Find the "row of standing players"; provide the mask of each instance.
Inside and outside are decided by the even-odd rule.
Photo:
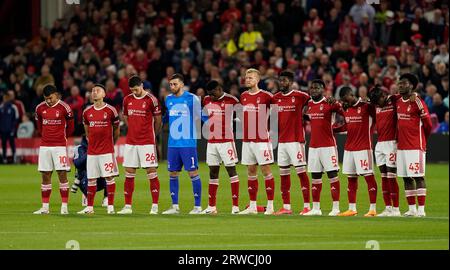
[[[431,123],[426,105],[413,91],[419,82],[413,74],[402,74],[398,83],[400,95],[391,96],[380,86],[375,86],[370,92],[370,102],[356,98],[350,88],[343,88],[340,93],[340,102],[324,97],[324,82],[320,80],[311,81],[310,94],[292,89],[294,74],[289,71],[281,72],[279,78],[280,91],[274,95],[257,88],[260,77],[258,70],[248,69],[244,80],[248,89],[238,99],[225,93],[217,81],[210,81],[206,88],[208,95],[202,103],[206,115],[202,117],[200,102],[197,96],[183,90],[183,75],[174,73],[169,82],[171,93],[165,100],[167,111],[162,119],[159,101],[143,89],[141,80],[136,75],[129,78],[129,86],[132,93],[124,99],[123,110],[128,129],[124,153],[125,181],[124,185],[125,205],[117,214],[131,214],[136,168],[145,168],[153,201],[150,214],[158,214],[159,182],[157,171],[158,162],[155,144],[155,134],[160,132],[162,122],[169,123],[168,165],[172,206],[162,214],[178,214],[180,210],[178,204],[179,174],[183,166],[192,180],[194,199],[194,207],[190,214],[217,214],[216,197],[219,181],[220,164],[224,164],[230,178],[232,197],[232,214],[255,214],[262,212],[267,215],[292,214],[290,199],[290,167],[294,166],[300,180],[304,204],[300,215],[322,215],[320,204],[320,195],[322,188],[322,174],[326,173],[329,179],[333,204],[330,216],[357,216],[356,197],[358,176],[363,176],[367,183],[371,209],[364,216],[376,216],[377,184],[375,180],[373,167],[372,132],[376,125],[378,140],[375,150],[376,163],[381,170],[383,197],[386,208],[379,216],[401,216],[399,208],[399,190],[396,177],[403,177],[409,209],[404,216],[425,216],[425,161],[426,141],[431,131]],[[114,214],[115,176],[119,175],[114,152],[114,144],[119,135],[117,110],[103,101],[105,90],[99,83],[91,90],[94,103],[83,112],[83,121],[88,142],[86,163],[87,205],[79,214],[92,214],[98,178],[105,179],[108,214]],[[36,120],[42,136],[38,169],[42,174],[41,192],[43,205],[35,214],[49,214],[49,199],[51,191],[51,175],[53,170],[57,171],[60,181],[60,192],[62,199],[61,214],[67,214],[68,186],[66,171],[70,169],[66,148],[66,137],[73,128],[72,113],[68,105],[59,100],[56,88],[48,84],[44,89],[45,101],[36,108]],[[250,203],[243,211],[239,211],[239,179],[235,166],[238,159],[233,137],[233,110],[227,109],[239,103],[242,105],[243,142],[241,163],[247,166]],[[207,150],[207,163],[210,169],[208,208],[201,210],[201,183],[198,170],[195,123],[200,118],[208,119],[210,129]],[[270,165],[274,162],[272,145],[269,135],[267,118],[263,121],[270,106],[276,104],[278,109],[278,165],[280,169],[280,186],[283,203],[281,210],[275,211],[273,203],[275,184]],[[348,132],[344,149],[343,172],[348,177],[348,190],[349,210],[340,213],[340,189],[338,156],[334,132]],[[257,170],[258,165],[264,175],[267,198],[267,207],[258,207],[256,201],[258,189]],[[303,119],[305,113],[311,121],[311,136],[307,164],[306,159]],[[341,127],[333,124],[335,114],[343,115],[345,122]],[[312,174],[311,189],[307,170]],[[310,207],[310,191],[314,205]],[[416,209],[416,196],[419,205]]]

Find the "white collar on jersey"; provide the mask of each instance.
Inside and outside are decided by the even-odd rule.
[[[142,99],[148,94],[145,93],[142,97],[138,97],[135,95],[133,94],[135,93],[132,94],[134,98],[138,99]],[[144,91],[145,91],[145,90],[144,89]]]
[[[56,106],[60,103],[61,100],[59,99],[53,106],[49,106],[48,103],[44,101],[45,103],[48,107],[52,107],[52,108]]]
[[[317,101],[314,101],[311,97],[311,99],[313,103],[314,104],[318,104],[324,101],[325,100],[327,99],[325,97],[321,97],[323,98],[316,102]]]
[[[363,100],[360,98],[358,98],[357,102],[352,106],[355,107]]]
[[[259,93],[260,91],[261,93],[261,89],[258,88],[258,91],[253,93],[249,91],[251,90],[248,90],[248,93],[251,95],[255,95]]]
[[[295,89],[291,89],[291,91],[289,91],[289,92],[285,94],[281,92],[281,93],[283,96],[287,96],[291,94],[294,90]]]
[[[105,102],[105,105],[104,106],[100,108],[96,108],[95,105],[92,105],[95,110],[99,110],[98,111],[103,109],[109,105]]]

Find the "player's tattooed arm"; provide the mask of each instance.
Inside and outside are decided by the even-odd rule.
[[[120,130],[119,125],[115,124],[114,126],[113,124],[113,135],[114,143],[116,143],[120,135]]]
[[[330,96],[326,98],[327,103],[331,105],[335,103],[336,101],[336,99],[332,96]]]
[[[126,126],[128,126],[128,116],[127,115],[123,115],[123,121]]]
[[[157,115],[155,116],[154,117],[155,121],[154,123],[154,127],[155,135],[158,135],[160,132],[162,128],[162,117],[161,115]]]

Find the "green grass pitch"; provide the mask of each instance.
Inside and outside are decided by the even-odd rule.
[[[368,210],[368,199],[365,181],[360,177],[358,193],[358,205],[359,217],[325,217],[331,209],[329,185],[325,176],[322,194],[322,217],[304,217],[297,215],[303,204],[297,177],[293,172],[291,178],[292,182],[291,197],[293,208],[296,214],[291,216],[231,216],[231,198],[230,185],[225,170],[221,170],[218,198],[218,216],[191,216],[187,214],[193,207],[192,187],[186,172],[182,172],[180,180],[180,205],[182,214],[177,216],[152,216],[148,214],[151,204],[148,181],[144,177],[143,169],[137,174],[134,198],[134,214],[129,216],[107,215],[105,209],[98,206],[101,200],[102,194],[98,193],[96,197],[96,214],[92,216],[80,216],[75,213],[81,209],[81,192],[70,194],[69,205],[70,216],[59,216],[60,199],[56,175],[53,175],[53,190],[51,198],[50,215],[35,216],[31,213],[40,207],[40,177],[34,165],[0,166],[0,249],[65,249],[68,240],[78,240],[81,249],[264,249],[348,249],[361,250],[366,248],[366,242],[370,240],[378,241],[380,249],[449,249],[449,183],[448,164],[428,164],[427,169],[427,218],[365,218],[361,216]],[[158,171],[161,184],[160,213],[170,207],[170,197],[168,189],[168,174],[166,170],[166,163],[161,163]],[[238,164],[238,171],[241,182],[240,205],[241,211],[248,202],[246,168]],[[200,170],[203,187],[202,207],[206,207],[208,200],[208,169],[205,163],[200,163]],[[120,168],[121,176],[117,178],[116,211],[123,207],[123,169]],[[347,179],[341,176],[341,211],[347,209]],[[282,205],[279,189],[279,179],[277,166],[273,166],[276,183],[275,209]],[[258,204],[265,205],[264,185],[260,176]],[[377,172],[378,192],[378,211],[381,212],[384,207],[381,194],[381,185]],[[403,183],[400,179],[401,212],[405,212],[407,208],[403,190]],[[70,183],[73,183],[73,170],[69,175]]]

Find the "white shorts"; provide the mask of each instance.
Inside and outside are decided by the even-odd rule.
[[[143,168],[158,167],[157,153],[155,145],[133,145],[125,144],[124,151],[124,157],[123,166],[130,168]]]
[[[225,166],[229,167],[231,166],[235,166],[238,161],[237,151],[234,142],[227,142],[223,143],[207,143],[207,152],[206,161],[209,166],[220,166],[221,162],[223,162]]]
[[[329,147],[309,148],[308,157],[308,171],[312,173],[317,173],[333,171],[339,171],[338,156],[337,148],[334,146]]]
[[[373,173],[373,150],[350,151],[344,150],[343,167],[343,173],[347,175],[362,175],[369,174]]]
[[[385,141],[379,142],[376,144],[375,151],[375,155],[376,163],[378,167],[384,165],[388,167],[395,168],[397,167],[396,163],[397,147],[397,143],[394,139],[393,141]]]
[[[42,146],[39,148],[38,167],[38,171],[45,172],[50,172],[54,170],[59,171],[70,171],[70,163],[67,150],[67,147],[62,146],[50,147]]]
[[[425,176],[426,152],[421,150],[397,150],[397,175],[400,177],[421,177]]]
[[[242,165],[263,165],[270,164],[274,162],[273,153],[272,142],[242,142]]]
[[[87,179],[96,179],[102,177],[110,177],[119,175],[116,158],[112,152],[108,154],[96,155],[87,155]]]
[[[292,142],[288,143],[279,143],[278,148],[278,160],[277,162],[279,166],[283,166],[283,167],[292,165],[296,167],[301,166],[305,166],[306,164],[305,145],[304,143],[296,142]]]

